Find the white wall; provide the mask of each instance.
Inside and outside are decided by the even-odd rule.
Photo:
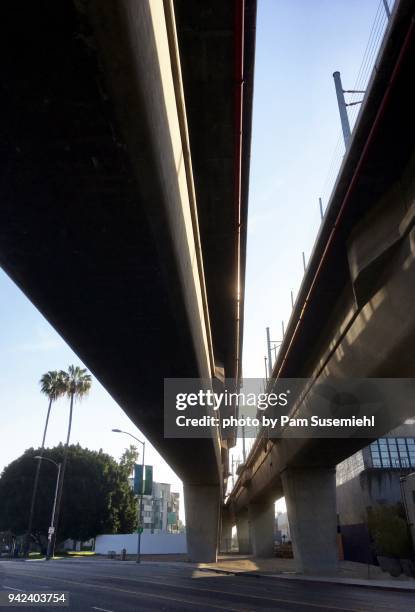
[[[153,534],[143,533],[141,536],[141,554],[156,554],[187,553],[186,534],[182,533],[178,534],[162,533]],[[119,554],[124,547],[129,555],[137,553],[137,534],[112,534],[110,535],[100,535],[95,538],[95,552],[99,554],[106,554],[111,550]]]

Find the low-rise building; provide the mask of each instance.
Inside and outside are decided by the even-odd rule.
[[[167,483],[163,483],[153,482],[152,495],[143,495],[143,523],[144,531],[149,533],[170,532],[179,532],[179,518],[180,494],[176,492],[171,492],[171,485]],[[133,480],[131,477],[130,483],[133,488]]]
[[[369,509],[379,505],[392,505],[403,502],[401,478],[414,470],[415,466],[415,423],[408,423],[403,425],[359,451],[341,463],[337,467],[337,505],[338,519],[343,541],[345,559],[366,562],[373,560],[373,548],[371,544],[367,523]]]

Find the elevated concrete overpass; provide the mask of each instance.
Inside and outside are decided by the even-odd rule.
[[[382,47],[346,154],[273,371],[273,378],[310,378],[319,383],[331,376],[341,379],[375,377],[415,377],[415,308],[415,125],[413,119],[415,100],[413,77],[415,66],[415,3],[411,0],[403,0],[396,4],[389,30]],[[285,494],[295,555],[300,569],[310,573],[326,573],[335,570],[337,561],[336,526],[335,465],[368,443],[368,439],[310,439],[268,440],[263,433],[256,441],[227,503],[228,515],[224,521],[224,531],[236,522],[241,550],[267,556],[273,552],[274,501]],[[301,416],[301,405],[296,416]]]
[[[219,504],[228,472],[228,443],[221,440],[218,430],[212,440],[176,440],[163,438],[163,378],[168,377],[240,377],[254,56],[256,1],[188,0],[43,0],[39,2],[6,2],[1,5],[2,143],[1,150],[0,265],[79,356],[184,481],[190,557],[196,560],[215,560],[219,519]]]

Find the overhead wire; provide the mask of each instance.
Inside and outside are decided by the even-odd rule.
[[[385,33],[389,20],[384,7],[383,0],[380,0],[373,20],[369,36],[353,89],[359,91],[365,90],[369,81],[375,64],[375,60]],[[333,188],[345,153],[342,134],[340,130],[338,137],[324,181],[321,192],[324,207],[327,205]],[[351,130],[353,130],[360,108],[360,104],[356,104],[347,108]],[[349,93],[350,102],[358,102],[364,94],[360,93]],[[394,0],[388,4],[391,11],[393,8]]]

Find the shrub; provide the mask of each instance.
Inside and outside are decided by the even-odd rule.
[[[412,548],[409,530],[406,521],[402,516],[400,505],[394,506],[377,506],[369,511],[368,523],[370,532],[375,544],[376,552],[378,555],[402,558],[407,558],[411,553]]]

